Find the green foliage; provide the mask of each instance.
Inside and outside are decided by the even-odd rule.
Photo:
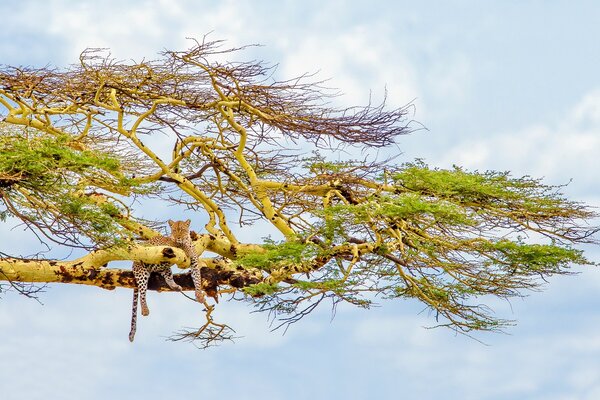
[[[145,189],[137,188],[133,180],[124,176],[120,160],[114,156],[95,150],[86,150],[70,141],[70,137],[66,135],[49,136],[33,129],[18,129],[0,124],[0,186],[4,189],[5,203],[11,206],[1,212],[3,218],[12,213],[42,226],[46,225],[53,228],[55,234],[67,242],[82,244],[83,237],[95,244],[110,245],[120,242],[128,234],[115,220],[123,211],[116,204],[109,202],[99,203],[85,195],[86,191],[91,192],[108,188],[118,191],[141,193]]]
[[[482,173],[476,171],[468,172],[459,167],[455,166],[453,170],[431,169],[421,162],[405,164],[402,169],[391,176],[399,192],[405,191],[447,200],[466,206],[488,207],[511,206],[519,206],[525,211],[534,211],[538,209],[561,205],[564,200],[557,194],[557,187],[545,185],[539,180],[528,177],[512,178],[508,172],[487,171]]]
[[[100,210],[105,214],[111,217],[116,217],[122,212],[117,206],[112,203],[107,202],[100,205]]]
[[[311,157],[306,157],[301,160],[303,163],[303,167],[311,173],[316,175],[321,174],[335,174],[345,172],[352,168],[356,166],[355,162],[347,160],[348,161],[334,161],[328,160],[316,150]]]
[[[545,272],[546,273],[558,272],[572,264],[578,264],[583,265],[592,263],[585,258],[582,251],[567,247],[563,247],[553,244],[529,244],[506,240],[501,240],[491,244],[489,250],[499,252],[499,260],[504,264],[513,268],[519,268],[520,272],[525,272],[529,271],[533,273]]]
[[[332,240],[337,236],[344,236],[344,225],[362,224],[374,221],[388,222],[389,221],[418,220],[456,225],[472,225],[476,223],[468,214],[465,209],[447,201],[433,199],[413,193],[403,193],[395,196],[385,195],[374,197],[362,203],[354,205],[350,204],[339,204],[324,209],[320,213],[324,218],[323,233],[327,238]]]
[[[329,279],[321,281],[298,281],[292,285],[301,290],[305,291],[318,289],[319,290],[331,291],[335,292],[338,291],[342,291],[347,286],[345,281],[340,279]]]
[[[271,295],[277,292],[281,288],[277,284],[273,284],[261,282],[261,283],[254,284],[247,286],[242,289],[244,293],[248,295],[253,297],[257,297],[267,295]]]
[[[268,272],[277,266],[301,264],[305,262],[310,261],[315,257],[319,250],[315,244],[311,243],[304,243],[300,241],[285,241],[277,243],[268,238],[263,245],[265,252],[257,252],[244,255],[236,260],[236,264],[248,267],[259,268]]]
[[[89,227],[91,231],[98,235],[102,235],[112,232],[115,227],[114,217],[120,212],[117,207],[113,205],[99,205],[91,201],[86,197],[78,197],[66,195],[57,203],[57,207],[61,214],[76,223],[82,224]]]
[[[315,209],[314,214],[322,219],[319,231],[330,241],[344,242],[353,233],[358,232],[357,225],[366,226],[370,229],[386,226],[393,227],[407,223],[416,223],[421,227],[426,227],[432,224],[439,224],[457,229],[481,226],[491,221],[506,220],[509,225],[518,224],[520,220],[534,220],[538,223],[547,224],[551,227],[558,225],[559,219],[576,217],[584,219],[592,216],[581,205],[564,199],[558,191],[559,187],[544,185],[540,180],[527,177],[513,178],[506,172],[468,172],[456,166],[453,170],[431,169],[421,162],[404,164],[391,174],[387,173],[380,178],[381,182],[391,179],[394,190],[370,194],[360,201],[351,204],[338,202],[324,209]]]
[[[53,187],[58,184],[68,184],[69,173],[79,174],[85,176],[106,179],[106,173],[119,175],[120,164],[119,160],[99,152],[86,150],[82,151],[76,150],[68,146],[70,138],[66,136],[59,136],[49,137],[26,131],[20,132],[3,133],[0,137],[0,175],[19,177],[19,185],[33,189],[41,189],[48,186]]]
[[[362,197],[354,190],[352,177],[345,177],[343,167],[336,171],[340,184],[331,189],[339,191],[338,187],[354,193],[352,201],[342,195],[332,196],[329,206],[311,211],[319,219],[318,234],[330,246],[339,246],[349,249],[356,243],[375,243],[371,251],[345,273],[342,288],[336,286],[337,280],[331,280],[330,292],[344,296],[344,290],[353,285],[357,292],[375,292],[387,298],[407,297],[419,299],[439,317],[444,317],[452,327],[461,331],[499,329],[510,322],[493,317],[476,298],[490,294],[503,298],[522,295],[520,291],[539,287],[537,278],[567,273],[572,265],[594,265],[580,251],[570,247],[570,243],[593,241],[591,237],[595,230],[581,225],[577,221],[593,218],[596,214],[580,204],[566,200],[560,193],[560,187],[545,185],[539,180],[528,177],[514,178],[507,172],[469,172],[457,167],[451,170],[431,169],[420,161],[403,165],[383,174],[377,180],[381,186],[380,190],[364,191]],[[294,287],[304,290],[324,289],[325,281],[295,282]],[[353,258],[351,251],[346,249],[342,258],[327,266],[330,275],[335,276],[335,265],[347,263]],[[333,167],[318,163],[319,168],[333,173]]]

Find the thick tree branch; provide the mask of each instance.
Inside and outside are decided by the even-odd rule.
[[[87,266],[80,262],[67,262],[51,260],[5,258],[0,260],[0,281],[39,283],[61,283],[91,285],[106,289],[113,289],[117,287],[128,288],[135,288],[135,282],[132,271],[128,269],[98,268]],[[203,287],[210,296],[215,296],[219,285],[225,285],[235,288],[242,288],[262,281],[262,274],[256,269],[238,269],[224,260],[212,259],[202,259],[201,261],[206,266],[202,268]],[[149,283],[149,290],[166,291],[172,291],[158,274],[153,274]],[[176,282],[185,290],[194,290],[193,282],[189,273],[174,274]]]

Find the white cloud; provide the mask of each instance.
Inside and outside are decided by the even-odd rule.
[[[98,307],[97,303],[114,304],[115,297],[109,295],[99,296],[86,296],[81,288],[71,288],[61,286],[63,298],[47,293],[44,297],[45,306],[15,295],[8,295],[3,298],[0,310],[0,320],[6,320],[11,314],[10,323],[2,325],[2,340],[0,344],[0,354],[4,362],[0,363],[0,373],[4,376],[10,377],[10,385],[3,388],[3,398],[9,399],[26,398],[32,399],[53,398],[72,399],[91,398],[102,385],[103,381],[111,380],[115,372],[110,366],[126,347],[127,342],[104,334],[100,340],[96,335],[114,329],[119,322],[112,314],[110,307]],[[83,295],[78,297],[76,303],[67,296],[78,292]],[[93,288],[89,293],[98,294]],[[72,384],[83,381],[87,384]]]
[[[572,119],[578,126],[592,129],[600,127],[600,88],[598,88],[585,95],[583,99],[574,107],[571,113]]]
[[[472,399],[487,398],[494,399],[517,398],[547,398],[551,394],[558,396],[550,398],[581,398],[585,394],[596,390],[600,380],[600,370],[595,367],[599,352],[598,343],[600,336],[594,332],[599,321],[582,321],[570,326],[552,326],[553,332],[544,332],[543,328],[554,325],[550,320],[539,322],[541,328],[530,333],[520,331],[517,336],[475,335],[492,345],[486,346],[464,337],[448,338],[449,331],[440,330],[428,331],[418,327],[424,320],[396,312],[393,318],[390,313],[376,314],[356,323],[352,331],[352,341],[375,359],[377,363],[387,366],[389,375],[414,379],[413,395],[419,394],[426,398],[435,391],[420,374],[424,371],[436,385],[445,387],[448,398],[468,398]],[[560,386],[554,381],[561,378]],[[559,387],[560,392],[553,393]]]
[[[190,46],[185,37],[200,38],[212,30],[219,32],[218,37],[224,34],[233,41],[244,28],[243,18],[231,18],[242,10],[233,2],[221,2],[211,5],[187,1],[170,1],[158,0],[127,2],[118,1],[88,2],[73,2],[69,0],[52,0],[43,3],[27,1],[20,4],[21,12],[11,14],[11,23],[54,42],[48,44],[48,49],[53,46],[68,50],[64,52],[64,59],[54,61],[60,64],[76,63],[79,55],[85,48],[104,47],[109,48],[114,57],[125,60],[155,57],[157,52],[166,48],[175,49]]]
[[[460,142],[440,157],[441,164],[445,166],[456,164],[472,169],[486,170],[493,169],[513,171],[514,175],[529,175],[535,177],[544,177],[550,184],[566,184],[573,178],[573,183],[566,189],[588,198],[600,199],[600,193],[596,190],[598,173],[600,169],[600,158],[598,154],[600,145],[600,90],[593,90],[559,119],[531,125],[511,132],[494,133],[487,137],[471,138]]]
[[[383,97],[385,87],[387,88],[389,105],[393,107],[403,106],[420,95],[415,83],[413,66],[403,57],[398,43],[393,41],[389,31],[383,26],[378,29],[358,25],[344,31],[307,33],[294,42],[289,42],[281,45],[285,56],[281,63],[283,76],[289,78],[319,71],[316,79],[331,79],[325,85],[340,89],[343,94],[338,100],[343,104],[349,106],[366,104],[369,97],[369,90],[373,91],[375,103]]]

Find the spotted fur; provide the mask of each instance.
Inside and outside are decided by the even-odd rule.
[[[147,243],[153,245],[174,246],[182,249],[190,259],[191,274],[195,288],[195,297],[200,303],[205,301],[201,280],[200,264],[190,234],[190,219],[183,221],[168,221],[171,231],[171,237],[159,236],[152,239]],[[139,262],[133,262],[133,272],[136,283],[133,293],[133,298],[131,328],[129,336],[129,340],[133,342],[136,330],[137,322],[137,312],[138,296],[142,309],[141,313],[145,316],[149,315],[149,311],[146,298],[148,282],[151,273],[156,272],[161,274],[171,289],[179,291],[183,289],[173,280],[173,276],[171,270],[171,264],[167,263],[157,264],[146,264]]]

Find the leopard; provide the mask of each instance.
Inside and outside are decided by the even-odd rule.
[[[201,303],[205,303],[204,291],[202,289],[201,264],[195,250],[190,234],[190,225],[191,221],[189,219],[185,221],[177,221],[169,220],[168,223],[171,229],[171,233],[170,237],[160,236],[155,237],[149,240],[146,244],[160,246],[170,246],[177,247],[183,250],[190,259],[191,276],[195,289],[195,296],[197,301]],[[138,296],[141,307],[141,312],[143,316],[149,316],[149,310],[146,299],[148,282],[151,273],[154,272],[158,273],[163,277],[170,288],[179,292],[183,288],[174,281],[170,263],[148,264],[136,261],[132,267],[136,285],[133,291],[133,301],[132,308],[131,329],[129,335],[130,342],[133,342],[135,336],[137,324],[137,316]]]

